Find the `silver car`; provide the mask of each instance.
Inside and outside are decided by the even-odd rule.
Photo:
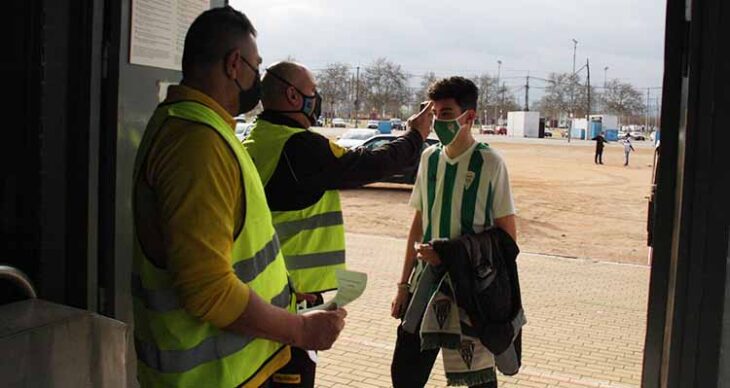
[[[337,143],[339,145],[346,148],[354,148],[359,146],[363,144],[367,140],[374,136],[379,134],[379,131],[376,129],[367,129],[357,128],[355,129],[351,129],[345,132],[342,136],[338,138]]]

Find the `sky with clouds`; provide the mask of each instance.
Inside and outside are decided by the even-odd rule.
[[[422,0],[230,0],[230,5],[248,15],[259,32],[258,45],[265,65],[290,56],[314,70],[324,68],[328,63],[341,62],[356,66],[365,66],[381,56],[401,65],[412,76],[411,83],[416,86],[425,72],[432,71],[440,76],[455,75],[471,76],[484,73],[496,75],[498,68],[497,60],[502,60],[501,77],[510,87],[524,84],[525,75],[546,78],[550,72],[571,72],[573,60],[573,39],[578,40],[577,53],[578,69],[590,58],[592,83],[599,86],[603,84],[605,66],[609,80],[616,78],[642,88],[662,86],[665,9],[665,0]],[[540,89],[539,80],[533,80],[532,85]]]

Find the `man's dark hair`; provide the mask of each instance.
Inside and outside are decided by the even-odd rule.
[[[249,34],[256,37],[256,31],[251,22],[245,15],[229,6],[215,8],[205,11],[194,20],[186,34],[182,62],[183,76],[190,73],[194,68],[207,67],[223,59],[229,52],[237,47],[238,42]]]
[[[477,108],[478,89],[472,81],[463,77],[457,76],[441,79],[430,86],[428,92],[428,98],[433,101],[442,100],[453,98],[463,111]]]

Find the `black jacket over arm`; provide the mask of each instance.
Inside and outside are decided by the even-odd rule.
[[[458,305],[465,310],[479,332],[478,336],[483,344],[496,356],[497,365],[504,374],[513,374],[518,371],[521,360],[521,327],[525,323],[516,260],[519,250],[514,240],[504,231],[497,227],[492,227],[481,233],[466,235],[450,240],[433,240],[433,247],[439,255],[451,278]]]

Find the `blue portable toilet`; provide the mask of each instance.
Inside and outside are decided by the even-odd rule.
[[[605,139],[609,141],[618,141],[618,130],[616,129],[607,129],[609,130],[605,130]]]
[[[589,134],[586,140],[588,140],[592,139],[600,134],[602,130],[602,122],[600,121],[595,121],[591,120],[589,127]]]
[[[385,134],[390,134],[392,131],[392,122],[388,120],[380,120],[378,124],[378,129],[380,133]]]

